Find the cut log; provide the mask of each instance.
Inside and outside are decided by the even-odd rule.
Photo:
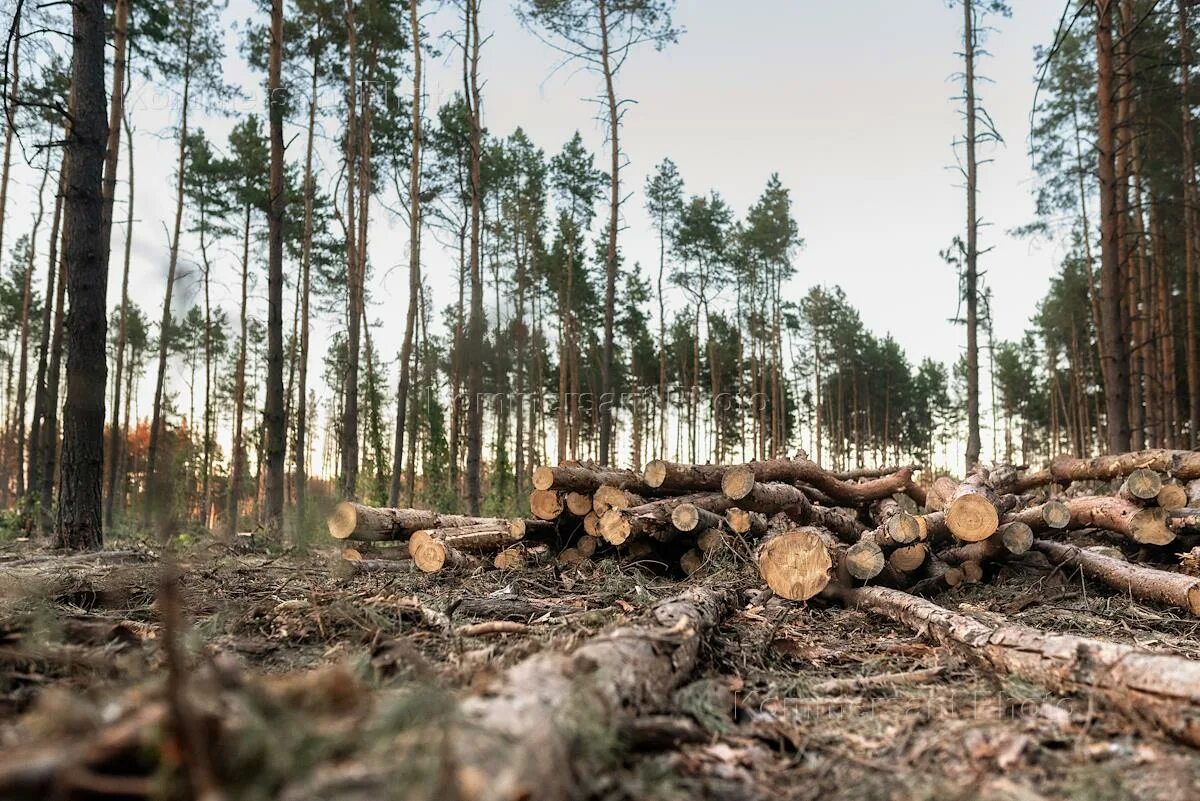
[[[974,542],[986,539],[995,532],[999,524],[1000,515],[997,496],[986,480],[982,472],[974,474],[961,483],[949,500],[945,509],[945,519],[947,528],[956,539],[966,542]]]
[[[635,471],[620,470],[594,469],[582,466],[538,466],[533,473],[532,482],[535,490],[558,490],[592,494],[602,485],[611,485],[616,487],[627,488],[635,492],[641,492],[644,486],[640,476]]]
[[[501,518],[481,518],[457,515],[443,515],[427,510],[391,508],[376,508],[348,501],[339,503],[327,521],[328,531],[333,538],[369,542],[407,539],[416,530],[485,524],[507,524],[508,520]]]
[[[643,482],[649,488],[663,492],[713,492],[720,491],[722,478],[728,467],[712,465],[693,465],[670,462],[662,460],[654,460],[647,464],[642,475]]]
[[[1175,531],[1168,526],[1168,516],[1177,514],[1156,507],[1142,508],[1123,499],[1109,496],[1084,496],[1070,499],[1067,503],[1070,514],[1070,527],[1075,528],[1100,528],[1121,534],[1141,544],[1166,545],[1175,539]]]
[[[857,516],[852,510],[836,507],[810,506],[808,512],[807,523],[832,532],[843,542],[854,542],[867,532],[867,527],[858,520]]]
[[[927,492],[925,508],[929,512],[943,511],[958,488],[958,482],[948,476],[940,476],[935,479]]]
[[[905,512],[900,512],[889,517],[883,527],[887,537],[891,542],[899,545],[910,544],[925,539],[927,535],[925,529],[918,518]]]
[[[923,566],[928,555],[928,547],[923,543],[916,543],[897,548],[888,555],[888,563],[894,569],[903,573],[914,573]]]
[[[733,501],[739,508],[771,517],[782,513],[795,523],[805,524],[811,521],[813,508],[807,496],[795,486],[781,483],[756,483],[746,495]]]
[[[942,551],[938,555],[940,559],[950,564],[963,566],[968,562],[983,564],[1002,559],[1010,555],[1024,553],[1029,550],[1033,540],[1032,528],[1020,521],[1013,521],[1001,525],[993,535],[985,540],[968,543]]]
[[[584,517],[592,511],[593,503],[592,496],[587,494],[572,491],[566,493],[565,500],[565,508],[573,515],[579,517]]]
[[[965,652],[972,662],[989,664],[999,675],[1012,675],[1059,693],[1087,693],[1138,723],[1149,722],[1169,736],[1193,746],[1200,746],[1200,662],[1165,654],[1147,652],[1133,646],[1063,634],[1051,634],[1020,624],[991,625],[898,590],[883,587],[837,588],[844,602],[903,624],[945,646]]]
[[[1023,522],[1017,521],[1011,521],[1001,525],[994,536],[998,536],[1008,553],[1019,555],[1027,552],[1032,545],[1034,538],[1032,528]]]
[[[840,480],[816,464],[806,459],[775,459],[752,462],[727,469],[721,485],[721,490],[734,499],[744,497],[756,483],[808,484],[840,504],[858,506],[905,491],[911,483],[912,468],[903,468],[892,474],[879,478],[856,482]]]
[[[424,572],[431,573],[447,570],[469,570],[484,566],[484,562],[478,558],[449,546],[434,536],[427,530],[419,530],[412,535],[408,542],[409,551],[417,567]]]
[[[789,600],[806,600],[817,595],[828,585],[833,564],[828,548],[827,537],[814,527],[794,529],[766,537],[757,550],[756,559],[761,577],[776,595]]]
[[[579,538],[576,542],[574,547],[582,557],[589,559],[593,557],[597,549],[598,543],[598,538],[586,535]]]
[[[583,527],[586,534],[593,537],[600,537],[600,516],[594,510],[586,515],[583,520]]]
[[[1130,473],[1125,479],[1120,491],[1122,496],[1143,501],[1155,499],[1163,485],[1161,474],[1147,468],[1138,468]]]
[[[599,516],[611,508],[621,509],[641,505],[647,502],[645,498],[627,490],[613,485],[603,485],[595,491],[592,500],[593,510]]]
[[[1172,533],[1179,534],[1195,535],[1200,534],[1200,507],[1186,507],[1167,512],[1165,520],[1167,527]]]
[[[467,553],[489,553],[497,551],[522,540],[525,535],[524,520],[516,519],[498,524],[482,524],[423,530],[414,533],[409,541],[410,545],[419,535],[432,538],[442,542],[448,547]]]
[[[958,566],[962,573],[964,583],[971,584],[979,583],[982,579],[984,574],[983,567],[981,563],[975,560],[966,560]]]
[[[675,508],[688,502],[699,508],[722,513],[730,507],[732,501],[718,493],[696,493],[688,495],[664,498],[638,506],[625,509],[609,509],[600,517],[600,535],[610,544],[621,545],[634,540],[651,536],[656,532],[662,533],[672,529],[672,514]]]
[[[886,557],[878,544],[868,536],[864,537],[847,548],[841,560],[841,564],[852,578],[865,581],[877,577],[883,570],[886,563]]]
[[[716,528],[703,531],[696,539],[696,548],[705,554],[710,554],[719,550],[725,543],[728,536],[725,531]]]
[[[689,550],[681,556],[679,562],[681,570],[689,577],[698,572],[703,566],[705,562],[705,556],[697,547]]]
[[[380,547],[365,543],[358,543],[353,547],[342,548],[341,557],[348,561],[360,561],[368,559],[378,559],[400,561],[409,561],[411,557],[406,546],[401,545]]]
[[[725,512],[726,519],[730,529],[735,533],[743,535],[751,539],[760,539],[767,534],[767,522],[764,516],[758,513],[739,508],[732,508]]]
[[[724,517],[708,510],[700,508],[692,503],[685,503],[677,506],[672,510],[671,519],[673,527],[680,532],[689,533],[702,531],[706,529],[720,529],[726,525],[726,521]]]
[[[1137,565],[1067,544],[1044,540],[1036,540],[1033,547],[1044,555],[1053,564],[1077,569],[1085,575],[1140,600],[1159,603],[1183,610],[1194,616],[1200,616],[1200,579],[1190,576]]]
[[[656,709],[694,671],[703,645],[729,610],[732,601],[725,594],[694,586],[682,594],[655,605],[646,620],[596,636],[571,652],[541,651],[511,667],[488,685],[487,694],[465,699],[442,741],[450,750],[443,759],[449,784],[430,795],[464,801],[512,801],[516,799],[563,801],[578,794],[577,770],[571,760],[595,750],[594,733],[615,731],[619,722],[640,711]]]
[[[1183,481],[1200,478],[1200,451],[1149,449],[1129,453],[1100,456],[1089,459],[1061,456],[1053,460],[1050,471],[1054,479],[1062,484],[1074,481],[1109,480],[1126,476],[1141,468],[1146,468],[1159,473],[1165,473]]]
[[[554,490],[534,490],[530,495],[530,512],[537,519],[550,521],[560,517],[565,507],[565,498],[564,493]]]
[[[1158,506],[1169,511],[1187,507],[1188,505],[1188,497],[1186,488],[1180,484],[1173,482],[1163,483],[1162,488],[1157,495],[1155,500]]]
[[[549,563],[550,549],[544,545],[530,545],[521,543],[509,547],[497,554],[493,560],[493,565],[496,569],[503,570],[527,568]]]

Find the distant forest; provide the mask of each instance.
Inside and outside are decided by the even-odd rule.
[[[333,499],[508,516],[526,511],[532,467],[574,460],[639,467],[652,458],[724,463],[804,452],[830,469],[905,462],[958,472],[975,461],[1037,464],[1062,451],[1082,455],[1150,446],[1194,447],[1200,430],[1200,356],[1196,326],[1200,249],[1195,154],[1193,38],[1199,25],[1186,0],[1067,2],[1061,23],[1029,63],[1038,88],[1028,139],[1036,169],[1037,216],[1018,235],[1052,239],[1066,253],[1022,339],[993,337],[989,281],[1004,281],[1003,265],[988,262],[976,229],[987,199],[976,153],[997,136],[975,92],[986,36],[1001,36],[1007,6],[994,0],[954,2],[964,35],[945,47],[962,55],[963,136],[956,144],[968,194],[964,227],[941,255],[960,284],[960,309],[898,310],[894,321],[863,320],[841,290],[803,262],[804,227],[781,180],[773,175],[749,209],[732,208],[715,188],[693,186],[666,154],[655,166],[628,165],[621,148],[624,109],[647,76],[622,71],[630,51],[669,47],[682,36],[671,0],[522,0],[513,7],[462,0],[455,3],[319,0],[265,0],[240,32],[239,56],[263,78],[261,87],[225,84],[226,6],[203,0],[78,2],[77,7],[20,2],[5,16],[4,146],[0,220],[0,502],[27,530],[53,533],[76,447],[68,444],[72,381],[103,410],[102,459],[96,466],[104,525],[235,531],[310,526]],[[513,14],[544,43],[593,77],[606,148],[592,153],[578,134],[561,144],[482,127],[483,109],[504,91],[488,80],[488,14]],[[176,162],[168,168],[174,205],[157,220],[134,220],[132,208],[145,166],[133,147],[137,109],[123,104],[128,91],[149,82],[174,90]],[[885,331],[910,313],[939,314],[961,323],[966,347],[959,363],[913,362]],[[92,219],[106,273],[73,274],[73,239],[88,223],[69,167],[88,141],[99,194]],[[128,298],[135,225],[153,226],[167,266],[161,305],[141,309]],[[449,47],[462,67],[462,90],[444,106],[427,107],[422,80],[423,60]],[[660,245],[655,263],[630,263],[622,254],[623,207],[643,204]],[[215,142],[196,124],[201,112],[253,93],[273,99]],[[406,230],[405,269],[385,274],[368,256],[373,230],[387,222]],[[31,215],[5,208],[12,164],[24,157],[38,178]],[[435,247],[454,252],[457,293],[443,298],[430,292],[425,260]],[[406,329],[398,354],[372,341],[373,321],[403,315]],[[98,327],[87,328],[75,305],[110,288]],[[406,283],[403,309],[378,301],[382,281]],[[102,50],[104,85],[75,85]],[[69,355],[104,330],[95,359],[81,351],[75,380]],[[240,288],[236,306],[212,302],[216,283]],[[316,328],[336,332],[324,353],[309,348]],[[184,262],[197,291],[178,296]],[[103,136],[85,139],[84,119],[96,121]]]

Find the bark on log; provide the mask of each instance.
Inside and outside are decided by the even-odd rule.
[[[1085,576],[1102,582],[1115,589],[1141,600],[1159,603],[1183,610],[1194,616],[1200,616],[1200,580],[1194,577],[1133,564],[1071,545],[1047,540],[1035,540],[1033,547],[1044,555],[1053,564],[1080,570]]]
[[[939,476],[933,482],[931,488],[927,491],[925,507],[927,512],[936,512],[944,509],[958,488],[958,482],[948,476]]]
[[[944,645],[964,651],[976,661],[987,662],[999,675],[1010,674],[1058,693],[1087,693],[1136,722],[1149,722],[1165,734],[1193,746],[1200,746],[1200,662],[1165,654],[1147,652],[1132,646],[1063,634],[1052,634],[1019,624],[990,625],[897,590],[881,587],[839,589],[844,602],[902,623]]]
[[[748,494],[756,483],[767,483],[806,484],[815,488],[840,504],[858,506],[905,491],[911,483],[912,468],[903,468],[885,477],[858,482],[844,481],[833,476],[818,465],[806,459],[774,459],[753,462],[726,469],[721,486],[723,492],[733,498],[738,499]]]
[[[603,485],[597,489],[592,498],[593,511],[599,516],[611,508],[621,509],[641,505],[647,502],[644,497],[617,486],[611,485]]]
[[[338,504],[327,522],[329,532],[333,538],[369,542],[407,539],[416,530],[487,524],[509,524],[509,520],[502,518],[484,518],[456,515],[444,515],[428,510],[397,508],[378,508],[347,501]]]
[[[491,553],[521,541],[525,535],[524,520],[518,519],[497,524],[490,523],[415,531],[409,541],[411,551],[412,542],[419,537],[428,537],[440,541],[448,547],[467,553]]]
[[[427,530],[421,530],[414,533],[408,542],[409,551],[417,567],[424,572],[431,573],[446,570],[470,570],[488,564],[477,557],[451,547],[434,536]]]
[[[735,501],[730,500],[730,504],[751,512],[756,512],[772,518],[775,514],[783,514],[796,523],[805,524],[811,521],[813,514],[813,507],[808,498],[802,491],[792,485],[780,483],[755,483],[747,494]],[[721,496],[729,498],[727,494]]]
[[[721,515],[699,507],[692,503],[687,503],[676,506],[672,511],[671,519],[673,527],[678,531],[686,533],[698,532],[708,529],[721,529],[727,525],[725,518]]]
[[[1200,507],[1186,507],[1167,512],[1165,520],[1166,525],[1170,531],[1176,534],[1184,534],[1193,535],[1200,534]]]
[[[956,490],[949,500],[945,510],[946,525],[954,537],[965,542],[974,542],[984,540],[995,532],[999,524],[1000,514],[997,495],[988,483],[984,474],[980,472],[968,477]]]
[[[984,564],[1005,558],[1011,554],[1020,554],[1026,552],[1032,544],[1033,536],[1031,528],[1023,522],[1013,521],[1002,525],[993,535],[985,540],[968,543],[942,551],[938,555],[941,560],[949,564],[962,565],[968,562]]]
[[[768,527],[766,518],[762,514],[735,507],[724,512],[730,529],[735,533],[745,536],[750,539],[760,539],[767,534]]]
[[[1160,473],[1164,473],[1184,481],[1200,478],[1200,451],[1171,450],[1167,449],[1149,449],[1140,451],[1095,457],[1090,459],[1061,456],[1053,460],[1049,470],[1055,481],[1062,483],[1091,480],[1109,480],[1129,475],[1139,468],[1146,468]]]
[[[542,651],[514,665],[489,687],[488,694],[467,699],[460,705],[459,721],[445,739],[452,752],[444,763],[451,766],[452,778],[442,797],[454,797],[464,801],[566,801],[579,785],[572,759],[594,747],[593,732],[612,730],[619,721],[640,710],[654,710],[694,671],[703,644],[714,631],[732,604],[725,594],[694,586],[683,593],[656,605],[644,622],[612,630],[589,640],[569,654]]]
[[[810,506],[806,522],[834,533],[843,542],[852,542],[861,537],[868,531],[867,527],[860,522],[853,511],[837,507]]]
[[[959,586],[965,580],[962,571],[957,567],[950,566],[940,559],[931,557],[926,560],[923,578],[908,589],[911,594],[919,596],[928,596],[937,595],[947,590]]]
[[[1168,526],[1168,518],[1174,514],[1158,508],[1142,508],[1123,499],[1109,496],[1087,496],[1070,499],[1067,503],[1070,514],[1070,527],[1075,528],[1100,528],[1121,534],[1141,544],[1166,545],[1175,539],[1175,531]]]
[[[714,512],[725,512],[733,502],[718,493],[695,493],[688,495],[664,498],[635,507],[624,509],[610,509],[600,517],[600,535],[610,544],[621,545],[671,528],[672,513],[676,507],[686,503]]]
[[[641,478],[635,471],[595,469],[582,466],[540,466],[534,469],[532,481],[535,490],[550,490],[571,491],[588,494],[592,494],[602,485],[609,485],[629,489],[634,492],[640,492],[645,489]]]
[[[1021,522],[1035,530],[1051,529],[1056,530],[1067,528],[1070,523],[1071,516],[1069,507],[1061,501],[1055,500],[1050,500],[1041,504],[1018,511],[1008,513],[1003,517],[1004,522]]]
[[[659,492],[717,492],[721,490],[721,480],[728,468],[720,465],[695,465],[675,463],[662,460],[655,460],[648,463],[642,474],[643,483],[648,487]]]
[[[523,542],[505,549],[496,555],[493,560],[493,566],[500,570],[531,568],[549,563],[551,553],[549,548],[544,545],[530,545]]]

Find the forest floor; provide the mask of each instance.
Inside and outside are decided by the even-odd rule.
[[[181,798],[187,760],[154,735],[157,710],[172,699],[167,667],[172,650],[185,653],[175,676],[203,734],[204,758],[225,799],[449,799],[435,734],[463,695],[483,693],[505,668],[541,649],[566,649],[615,624],[638,618],[652,603],[693,582],[723,585],[737,592],[738,606],[703,652],[699,671],[661,705],[685,733],[667,744],[623,730],[593,733],[594,752],[575,754],[577,799],[856,799],[1059,799],[1180,801],[1200,798],[1200,754],[1135,727],[1083,697],[1061,698],[964,661],[960,655],[860,611],[814,602],[805,605],[763,600],[757,575],[737,554],[724,554],[687,580],[606,559],[567,571],[554,567],[463,576],[406,572],[351,576],[332,547],[278,554],[234,552],[224,545],[195,546],[166,560],[144,545],[114,544],[115,553],[65,559],[21,542],[0,542],[0,753],[21,747],[53,759],[116,736],[113,723],[147,715],[137,754],[116,764],[95,756],[64,798]],[[1032,553],[1008,565],[993,580],[944,593],[937,602],[971,615],[1132,643],[1200,659],[1200,622],[1140,604],[1052,568]],[[846,691],[829,681],[926,669],[920,682]],[[527,623],[522,631],[477,635],[463,625],[504,618]],[[179,633],[164,629],[164,586],[181,611]]]

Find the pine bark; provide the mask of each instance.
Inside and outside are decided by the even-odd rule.
[[[268,345],[265,411],[266,439],[266,471],[264,520],[267,532],[275,536],[281,532],[284,498],[284,469],[286,422],[284,418],[283,349],[283,255],[284,219],[287,200],[284,183],[283,101],[278,95],[282,90],[283,0],[271,0],[271,16],[268,89],[271,100],[269,129],[270,147],[270,189],[268,223],[268,316],[267,333]]]
[[[73,123],[67,138],[68,180],[64,202],[64,246],[70,314],[66,321],[67,351],[67,389],[63,415],[62,478],[54,545],[77,550],[99,548],[103,542],[101,487],[103,470],[104,409],[106,385],[107,268],[102,226],[104,150],[108,132],[105,114],[105,13],[103,0],[77,0],[72,8],[74,38],[72,71]]]

